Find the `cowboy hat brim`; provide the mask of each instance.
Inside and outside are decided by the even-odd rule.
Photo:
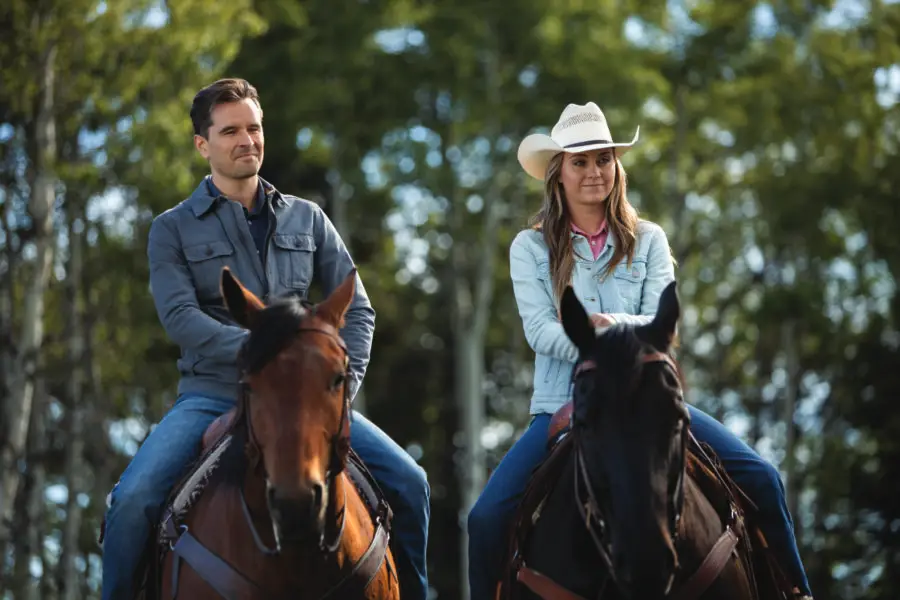
[[[545,134],[532,134],[525,137],[520,144],[517,152],[518,160],[525,171],[531,176],[539,180],[544,180],[548,164],[553,157],[561,152],[576,153],[608,148],[617,148],[616,155],[621,156],[628,152],[638,140],[640,127],[636,128],[635,134],[631,142],[601,142],[570,147],[562,147]]]

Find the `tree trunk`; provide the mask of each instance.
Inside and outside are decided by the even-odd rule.
[[[54,114],[55,61],[56,47],[52,45],[42,56],[39,74],[41,85],[39,106],[35,127],[35,154],[33,162],[36,174],[29,204],[29,212],[33,222],[35,254],[34,268],[25,290],[21,335],[18,341],[18,350],[7,395],[4,401],[2,420],[5,427],[4,444],[0,452],[0,556],[2,556],[8,539],[8,528],[2,524],[9,521],[21,474],[18,466],[25,448],[33,401],[35,369],[43,338],[44,296],[51,272],[55,246],[53,211],[56,193],[55,160],[57,152],[57,137]]]
[[[466,234],[463,217],[463,205],[458,190],[453,204],[454,218],[454,244],[453,249],[455,337],[454,343],[455,361],[455,387],[458,405],[460,409],[465,445],[465,452],[461,476],[461,580],[462,600],[469,599],[468,572],[468,538],[466,526],[467,514],[484,488],[486,477],[486,460],[481,438],[485,420],[485,402],[483,388],[485,365],[484,348],[494,290],[494,254],[499,216],[497,200],[501,193],[496,161],[492,156],[492,179],[484,195],[483,210],[484,220],[475,243],[476,253],[466,252],[462,242]],[[493,46],[492,27],[486,24],[484,64],[489,114],[493,115],[485,129],[486,138],[494,144],[499,137],[500,89],[497,53]],[[470,281],[466,276],[470,273],[474,274]]]
[[[47,450],[46,421],[49,399],[42,379],[38,378],[35,382],[33,408],[29,428],[26,458],[26,468],[19,491],[13,529],[16,533],[15,538],[15,563],[13,579],[11,586],[14,598],[24,600],[50,600],[42,594],[30,571],[32,561],[36,559],[44,566],[44,552],[43,548],[44,530],[46,471],[45,463]]]
[[[80,202],[78,207],[70,206],[68,227],[70,256],[67,269],[69,346],[68,352],[70,369],[66,402],[66,413],[67,419],[65,436],[67,450],[64,468],[64,477],[67,491],[66,518],[62,530],[61,553],[57,576],[57,585],[62,600],[76,600],[80,594],[78,574],[75,565],[75,559],[79,554],[79,535],[82,518],[82,508],[77,499],[84,489],[82,477],[84,445],[85,391],[84,355],[85,345],[85,336],[81,294],[83,275],[83,240],[85,221]]]

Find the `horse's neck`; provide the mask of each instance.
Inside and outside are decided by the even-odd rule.
[[[576,507],[574,492],[574,451],[541,509],[540,518],[532,529],[523,553],[527,565],[569,589],[586,597],[594,597],[603,580],[603,569],[598,567],[600,559],[594,544]]]
[[[685,476],[685,497],[677,547],[680,568],[677,583],[682,583],[695,574],[722,534],[725,526],[720,513],[704,492],[706,485],[703,489],[692,476]],[[737,567],[734,562],[730,561],[703,597],[712,599],[725,598],[731,599],[753,598],[752,587],[743,569]],[[722,500],[714,491],[712,501],[718,503]]]
[[[718,513],[714,507],[692,477],[685,475],[685,493],[683,513],[681,519],[677,549],[681,573],[688,575],[696,571],[723,531],[723,525]]]

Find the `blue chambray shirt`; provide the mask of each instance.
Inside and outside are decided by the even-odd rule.
[[[519,232],[510,246],[510,274],[515,298],[527,341],[535,354],[533,393],[530,406],[530,414],[553,413],[570,399],[570,380],[573,367],[578,357],[578,351],[567,336],[559,319],[557,304],[554,299],[549,266],[549,254],[540,231],[530,229]],[[602,313],[609,314],[618,322],[649,324],[656,312],[661,292],[674,278],[674,266],[666,234],[658,224],[642,220],[638,222],[635,256],[630,266],[624,258],[612,273],[604,278],[603,273],[615,250],[615,235],[610,232],[604,249],[595,261],[587,238],[572,232],[573,244],[576,255],[571,284],[576,295],[589,314]]]
[[[310,201],[282,193],[261,179],[268,200],[260,208],[268,211],[264,261],[258,250],[242,205],[213,191],[204,179],[190,197],[154,218],[149,231],[148,250],[151,294],[160,320],[168,337],[181,348],[181,358],[176,362],[180,375],[178,394],[195,394],[223,398],[237,398],[239,377],[237,354],[248,333],[232,320],[224,305],[220,288],[222,270],[227,265],[244,286],[263,300],[289,294],[306,298],[313,283],[318,282],[324,295],[330,294],[354,268],[354,262],[333,224],[318,205]],[[340,333],[347,346],[350,363],[350,393],[355,397],[369,362],[376,314],[357,273],[355,295],[345,317],[345,324]]]

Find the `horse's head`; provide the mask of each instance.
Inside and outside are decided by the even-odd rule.
[[[645,326],[617,325],[598,335],[571,288],[565,291],[561,304],[562,323],[567,334],[578,349],[580,357],[574,374],[573,422],[576,450],[579,502],[590,506],[585,512],[599,509],[608,520],[592,529],[599,552],[607,559],[622,593],[635,598],[662,597],[671,587],[678,564],[675,542],[684,497],[683,480],[689,415],[682,394],[680,374],[670,353],[681,311],[674,282],[663,291],[655,319]]]
[[[226,306],[237,323],[249,330],[240,358],[247,392],[243,406],[250,447],[258,449],[265,472],[268,504],[278,540],[290,540],[314,535],[322,541],[332,481],[344,467],[349,447],[348,354],[338,333],[355,290],[355,271],[324,301],[312,307],[293,297],[277,299],[267,307],[226,269],[222,273],[221,286]]]

